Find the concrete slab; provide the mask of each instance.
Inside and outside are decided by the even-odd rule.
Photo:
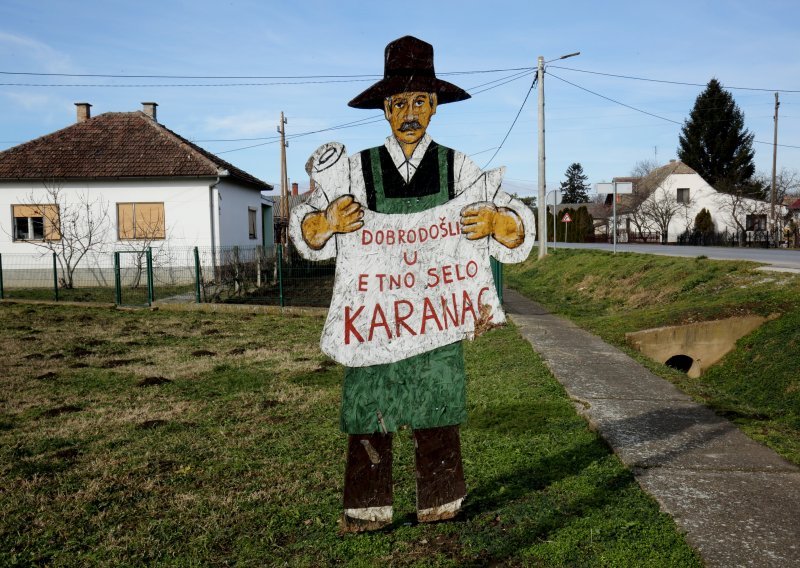
[[[698,470],[767,471],[794,472],[798,469],[770,449],[750,439],[729,421],[717,415],[709,409],[694,402],[609,399],[605,400],[591,399],[588,407],[581,411],[595,428],[609,443],[625,464],[631,467],[663,467]]]
[[[660,468],[635,472],[640,485],[658,501],[662,509],[673,517],[686,533],[687,541],[698,550],[708,566],[731,567],[778,567],[783,568],[800,566],[800,473],[724,472],[677,470]]]
[[[608,442],[618,456],[630,467],[642,487],[656,498],[664,511],[670,513],[709,566],[800,566],[800,470],[769,449],[748,438],[731,423],[700,404],[695,403],[666,380],[656,376],[624,353],[564,319],[547,313],[542,307],[510,289],[504,292],[508,314],[577,404],[577,408]]]

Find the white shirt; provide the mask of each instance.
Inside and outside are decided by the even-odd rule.
[[[348,157],[343,146],[337,144],[343,153],[334,166],[315,177],[315,190],[307,201],[293,209],[290,222],[290,235],[295,246],[303,257],[315,261],[328,259],[336,257],[336,238],[331,238],[321,250],[312,250],[301,237],[300,226],[304,217],[311,212],[324,210],[330,202],[344,195],[351,194],[363,207],[368,203],[360,152]],[[520,257],[526,257],[533,245],[535,221],[532,210],[519,200],[510,196],[498,187],[491,195],[487,192],[482,197],[482,201],[490,202],[499,207],[508,207],[519,215],[525,226],[526,238],[523,244],[512,250],[489,238],[489,253],[501,262],[519,262]],[[398,171],[407,183],[412,178],[432,140],[427,132],[420,140],[411,157],[407,158],[393,135],[388,137],[384,143]],[[454,196],[458,196],[479,181],[486,174],[465,154],[454,150]],[[327,146],[323,145],[315,154]]]

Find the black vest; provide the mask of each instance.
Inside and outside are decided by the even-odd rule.
[[[385,145],[378,147],[383,180],[384,195],[388,198],[399,198],[420,197],[437,193],[440,189],[440,183],[438,153],[439,144],[431,141],[416,171],[407,184],[398,171]],[[376,197],[369,149],[360,152],[362,169],[365,185],[367,200],[367,208],[376,211]],[[446,148],[447,168],[448,198],[452,199],[454,195],[454,150]]]

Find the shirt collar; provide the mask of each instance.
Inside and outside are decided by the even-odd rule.
[[[408,182],[417,169],[431,142],[431,137],[426,133],[420,140],[410,158],[407,160],[400,144],[392,134],[386,138],[385,145],[394,164],[398,171],[405,179]]]

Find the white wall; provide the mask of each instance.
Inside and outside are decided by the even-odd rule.
[[[224,247],[238,246],[243,247],[251,247],[262,244],[262,226],[261,195],[259,190],[244,187],[222,180],[217,186],[219,219],[217,239],[217,245]],[[249,207],[256,210],[256,239],[249,239],[248,213]]]
[[[668,237],[668,242],[674,243],[684,231],[693,229],[695,216],[704,208],[710,212],[716,231],[736,234],[738,230],[734,217],[744,226],[747,214],[765,214],[769,212],[769,203],[752,199],[742,198],[737,200],[726,194],[718,192],[708,184],[700,175],[696,174],[673,174],[667,177],[658,189],[647,200],[671,199],[673,203],[677,203],[677,189],[682,188],[689,188],[690,202],[687,207],[681,206],[677,211],[669,224]],[[652,230],[659,230],[656,226]]]
[[[164,180],[64,182],[60,184],[64,202],[73,205],[80,202],[84,197],[91,201],[102,197],[102,204],[94,204],[98,217],[104,208],[108,213],[109,223],[102,239],[109,250],[122,246],[136,241],[120,241],[118,237],[116,204],[127,202],[164,202],[166,239],[152,244],[179,247],[208,246],[210,242],[209,185],[215,180]],[[48,195],[41,182],[0,182],[0,254],[34,253],[40,250],[36,245],[22,241],[14,242],[12,238],[13,223],[11,206],[15,204],[36,203],[49,203]]]

